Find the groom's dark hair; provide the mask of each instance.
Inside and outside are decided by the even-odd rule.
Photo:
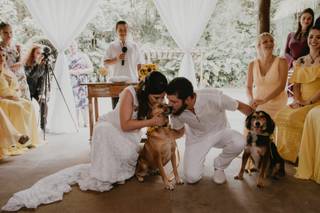
[[[187,79],[183,77],[176,77],[178,78],[174,78],[168,85],[166,91],[167,95],[174,95],[178,98],[182,100],[186,100],[190,95],[192,97],[194,94],[193,86],[191,82]]]

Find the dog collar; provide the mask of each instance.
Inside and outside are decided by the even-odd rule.
[[[170,128],[170,125],[167,124],[163,126],[158,126],[148,127],[147,131],[147,135],[150,134],[159,128],[163,128],[168,127]]]

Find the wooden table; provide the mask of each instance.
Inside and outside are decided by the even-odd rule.
[[[107,83],[103,82],[105,83],[85,83],[80,85],[86,85],[88,90],[89,110],[89,119],[90,125],[89,123],[90,133],[90,140],[91,142],[94,124],[98,120],[99,116],[98,98],[105,97],[119,97],[119,95],[123,89],[130,85],[135,85],[137,84],[129,83]]]

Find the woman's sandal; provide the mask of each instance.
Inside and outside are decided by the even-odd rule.
[[[18,143],[19,143],[23,145],[24,144],[28,141],[29,141],[29,137],[27,135],[23,135],[19,138]]]

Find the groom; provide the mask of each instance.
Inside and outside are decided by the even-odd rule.
[[[226,178],[223,170],[228,167],[232,160],[240,154],[244,148],[245,144],[245,139],[243,135],[236,131],[230,128],[226,117],[226,110],[236,111],[237,110],[248,116],[252,111],[251,107],[239,101],[233,99],[225,95],[221,91],[214,89],[205,89],[194,91],[191,83],[187,78],[179,77],[172,80],[167,87],[167,96],[169,103],[173,108],[172,127],[178,131],[182,131],[186,130],[186,140],[184,162],[184,173],[185,181],[189,183],[197,183],[201,178],[203,165],[207,154],[212,147],[221,148],[222,152],[214,161],[214,170],[213,181],[218,184],[222,184],[226,182]]]

